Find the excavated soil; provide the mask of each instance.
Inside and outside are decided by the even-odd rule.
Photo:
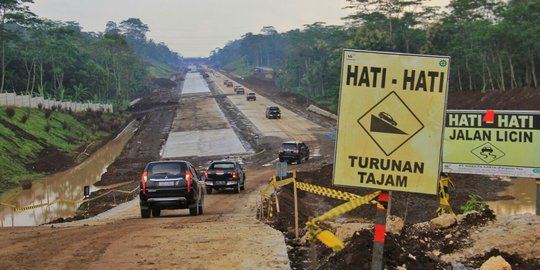
[[[436,210],[439,205],[437,196],[392,191],[391,214],[404,220],[405,226],[400,235],[387,234],[385,246],[385,265],[387,269],[397,269],[402,266],[406,269],[478,269],[489,257],[501,255],[514,269],[540,269],[540,259],[536,256],[528,259],[525,253],[509,253],[490,246],[483,251],[467,256],[460,255],[460,260],[446,261],[441,259],[441,254],[459,253],[475,244],[470,235],[471,231],[483,231],[488,223],[493,223],[496,218],[489,209],[481,213],[467,215],[465,219],[456,226],[440,230],[429,229],[429,226],[418,226],[436,217]],[[294,240],[293,194],[291,186],[285,186],[279,191],[280,212],[271,220],[266,220],[269,224],[282,231],[287,238],[292,269],[370,269],[373,243],[373,232],[372,225],[376,210],[373,205],[365,205],[354,210],[339,219],[368,224],[369,229],[358,229],[348,241],[345,249],[336,253],[319,243],[298,241]],[[448,98],[448,109],[454,109],[538,110],[540,106],[540,91],[536,89],[518,89],[513,91],[481,93],[473,92],[451,92]],[[498,192],[502,191],[511,183],[478,175],[450,174],[454,187],[450,189],[450,203],[456,213],[461,213],[459,207],[468,201],[470,195],[480,195],[484,201],[504,200],[513,198],[496,196]],[[275,87],[272,82],[255,77],[244,78],[235,78],[246,85],[277,101],[280,105],[301,113],[306,118],[318,118],[319,122],[331,126],[335,126],[335,121],[308,113],[304,110],[310,103],[305,98]],[[344,202],[317,196],[299,191],[299,222],[301,227],[311,218],[319,215]],[[332,188],[332,163],[310,171],[299,172],[296,177],[301,181]],[[525,224],[525,238],[529,234],[527,230],[536,231],[540,225],[538,219],[531,222],[519,219],[515,223]],[[374,191],[370,189],[339,188],[342,190],[361,195]],[[514,226],[510,223],[502,223],[502,230],[509,231]],[[538,235],[531,234],[532,241],[538,241]],[[321,224],[330,228],[329,224]],[[305,233],[301,228],[301,236]],[[521,245],[515,242],[514,246]]]

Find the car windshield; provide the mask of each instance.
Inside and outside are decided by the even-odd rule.
[[[271,107],[270,106],[269,111],[275,112],[279,112],[279,108],[277,107]]]
[[[151,178],[166,178],[164,177],[173,178],[177,178],[184,177],[185,168],[185,164],[176,162],[177,163],[168,162],[166,163],[160,163],[150,164],[147,171]]]
[[[284,143],[283,145],[282,143],[282,148],[286,150],[293,150],[297,149],[297,145],[292,143]]]
[[[210,169],[234,169],[236,164],[228,162],[224,162],[222,163],[213,163],[210,167]]]
[[[253,96],[255,96],[255,93],[248,93],[248,95]]]

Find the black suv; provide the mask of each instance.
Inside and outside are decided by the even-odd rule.
[[[290,141],[282,143],[281,147],[279,151],[279,162],[284,162],[285,161],[289,163],[295,161],[299,164],[304,160],[309,160],[310,151],[308,147],[304,142],[296,141]]]
[[[197,172],[192,164],[186,161],[179,160],[177,161],[157,161],[148,163],[145,168],[141,178],[140,189],[140,209],[142,218],[149,218],[151,213],[155,217],[159,217],[162,209],[189,209],[190,215],[195,216],[203,213],[204,201],[204,194],[202,185],[199,181],[199,177]]]
[[[281,119],[281,113],[279,107],[276,106],[266,107],[266,118],[270,119],[272,118],[276,118]]]
[[[245,174],[241,165],[237,161],[227,160],[220,161],[215,161],[211,163],[205,173],[205,177],[206,193],[211,194],[214,189],[220,189],[233,188],[234,192],[238,194],[240,190],[245,190]]]

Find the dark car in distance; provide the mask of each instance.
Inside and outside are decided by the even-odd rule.
[[[288,142],[283,142],[281,146],[279,151],[278,158],[280,162],[285,162],[289,163],[293,162],[297,162],[297,164],[301,164],[303,160],[309,160],[310,151],[308,147],[304,142],[298,141],[286,141]]]
[[[245,174],[243,169],[240,163],[236,161],[230,160],[222,160],[220,161],[215,161],[211,163],[205,173],[205,179],[206,191],[208,194],[212,194],[213,190],[217,190],[226,189],[232,188],[236,194],[240,192],[240,190],[245,190]]]
[[[150,216],[159,217],[162,209],[189,209],[190,215],[195,216],[203,213],[204,203],[204,193],[199,176],[194,166],[189,162],[181,160],[165,160],[161,161],[150,162],[146,165],[141,178],[140,187],[140,209],[142,218],[149,218]]]
[[[256,101],[256,94],[254,93],[248,93],[246,97],[246,100],[249,101]]]
[[[238,89],[237,87],[235,91],[237,95],[238,94],[244,95],[245,93],[245,89],[242,87],[238,87]]]
[[[266,118],[271,119],[276,119],[274,118],[281,119],[281,113],[279,107],[275,106],[271,106],[266,108]]]

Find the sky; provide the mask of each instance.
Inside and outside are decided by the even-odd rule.
[[[345,24],[341,18],[350,14],[351,9],[343,9],[348,3],[344,0],[272,0],[268,1],[254,0],[34,0],[34,4],[30,5],[31,10],[39,16],[53,20],[70,21],[77,21],[84,31],[95,32],[103,32],[108,21],[120,22],[129,18],[139,18],[150,27],[150,31],[147,36],[157,42],[164,42],[172,50],[179,53],[185,57],[207,57],[212,50],[226,45],[228,41],[239,39],[247,32],[259,33],[263,26],[274,26],[278,32],[282,32],[303,27],[303,25],[321,21],[331,25]],[[433,5],[444,5],[449,0],[432,0]]]

